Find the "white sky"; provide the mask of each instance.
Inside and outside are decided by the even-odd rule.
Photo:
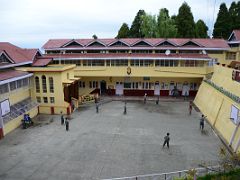
[[[91,38],[94,33],[100,38],[114,38],[123,22],[126,22],[130,26],[135,16],[139,9],[143,9],[148,13],[157,14],[160,8],[168,8],[170,16],[178,13],[178,9],[184,1],[182,0],[0,0],[0,41],[8,41],[21,47],[40,48],[48,39],[59,38]],[[214,16],[216,19],[220,4],[224,1],[229,8],[232,1],[228,0],[223,1],[217,0],[186,0],[191,9],[196,22],[199,19],[203,19],[210,29],[213,25],[214,2],[216,1],[215,12]]]

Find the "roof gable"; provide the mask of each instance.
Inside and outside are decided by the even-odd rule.
[[[3,51],[0,53],[0,64],[14,63],[8,55]]]
[[[229,37],[228,41],[240,41],[240,30],[233,30],[233,31]]]
[[[158,47],[161,46],[177,46],[175,44],[167,40],[161,42],[155,45]]]
[[[200,47],[203,45],[199,45],[201,44],[195,42],[191,40],[190,40],[186,42],[181,45],[182,46],[187,46],[196,47]]]
[[[83,47],[83,45],[82,44],[78,42],[73,39],[73,40],[70,41],[62,46],[63,47],[75,46],[77,47],[81,46],[79,47]]]
[[[140,40],[138,41],[131,46],[138,47],[143,47],[150,46],[151,48],[152,45],[146,41],[144,40]]]
[[[106,45],[97,40],[96,40],[91,42],[86,46],[89,47],[103,47]]]
[[[130,46],[126,43],[119,40],[118,40],[110,44],[109,45],[109,46],[114,47],[126,47]]]

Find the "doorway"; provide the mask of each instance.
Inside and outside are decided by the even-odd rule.
[[[100,92],[101,94],[105,94],[106,92],[106,81],[102,80],[100,83]]]
[[[158,95],[159,97],[160,93],[160,86],[158,81],[156,81],[155,84],[154,91],[154,95]]]

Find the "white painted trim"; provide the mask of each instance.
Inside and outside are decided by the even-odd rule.
[[[232,48],[213,48],[201,47],[197,48],[181,47],[161,47],[132,47],[120,48],[122,49],[111,47],[113,48],[109,48],[109,46],[105,46],[107,47],[97,47],[93,48],[89,47],[75,48],[56,48],[48,49],[44,49],[45,51],[58,50],[58,51],[63,50],[95,50],[168,50],[166,49],[175,50],[221,50],[219,51],[225,50],[229,50]],[[51,55],[50,53],[49,55]]]
[[[22,63],[12,64],[8,65],[0,66],[0,69],[10,68],[11,67],[15,67],[23,65],[31,64],[32,62],[33,61],[29,61]]]
[[[228,41],[229,41],[234,33],[234,32],[233,30],[230,36],[229,35]]]
[[[53,60],[60,60],[58,61],[65,60],[120,60],[124,59],[125,60],[130,60],[128,59],[133,60],[166,60],[164,59],[169,60],[201,60],[208,61],[213,59],[211,58],[185,58],[177,57],[179,58],[169,57],[115,57],[109,58],[111,57],[107,58],[96,58],[98,57],[92,58],[86,58],[80,57],[78,58],[53,58]]]
[[[240,44],[240,41],[229,41],[228,44]]]
[[[33,76],[33,73],[29,73],[29,74],[18,77],[16,77],[8,79],[1,81],[0,80],[0,85],[6,84],[11,82],[26,78]]]

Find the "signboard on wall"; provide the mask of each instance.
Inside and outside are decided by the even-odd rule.
[[[0,102],[0,106],[1,116],[3,116],[9,113],[10,113],[10,106],[9,99],[7,99],[5,100]]]
[[[236,106],[232,105],[231,107],[231,111],[230,118],[233,122],[233,123],[237,125],[239,123],[240,119],[239,110]]]

